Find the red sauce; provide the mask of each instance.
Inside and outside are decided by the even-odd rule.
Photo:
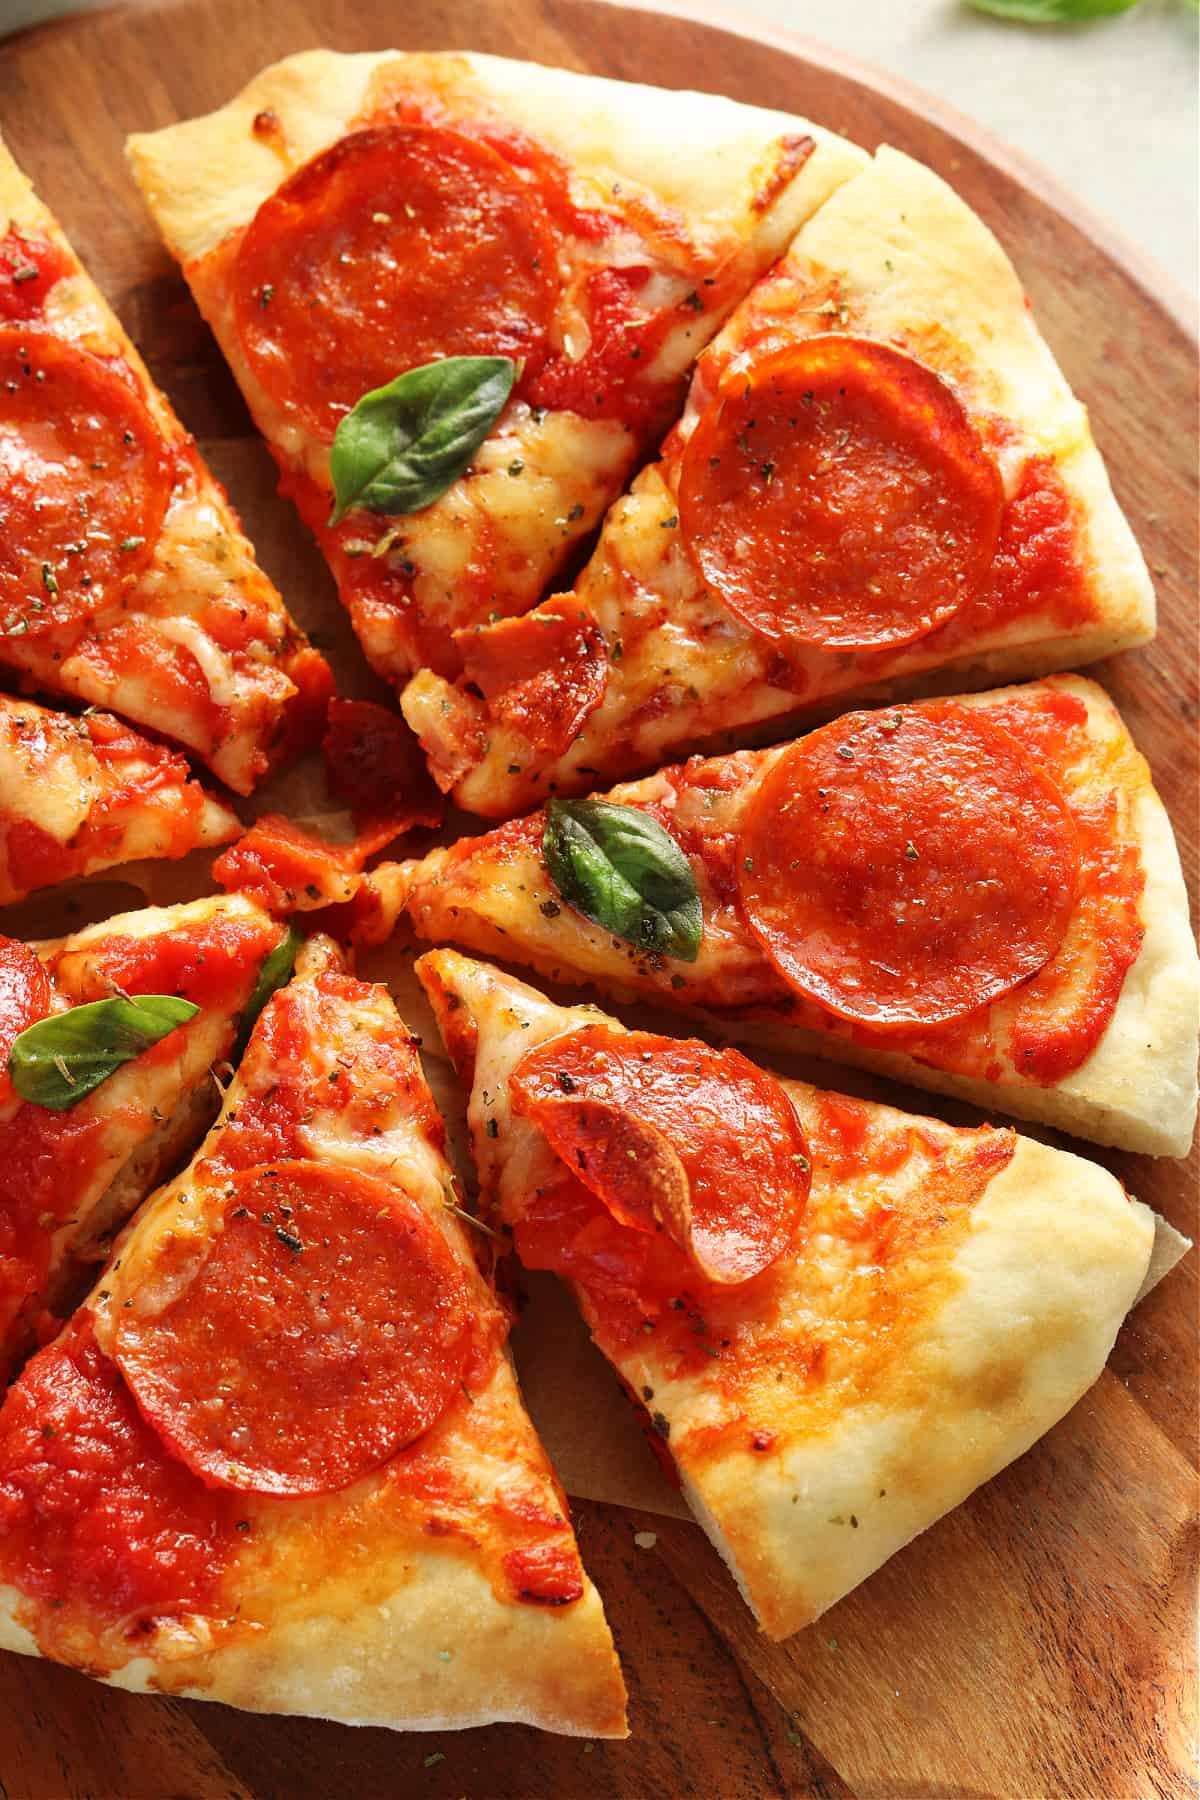
[[[76,266],[69,252],[57,244],[37,234],[24,232],[12,224],[0,242],[0,321],[19,323],[36,319],[42,314],[47,296],[58,281],[74,272]]]
[[[202,1007],[235,1006],[261,961],[278,940],[278,929],[263,919],[216,915],[144,937],[115,934],[87,947],[88,989],[75,997],[76,1001],[106,997],[118,988],[130,993],[160,993],[180,996]]]
[[[1065,628],[1077,627],[1095,616],[1095,600],[1078,552],[1081,524],[1076,503],[1049,457],[1034,457],[1027,462],[1017,492],[1007,505],[1001,521],[1000,537],[989,577],[957,618],[925,641],[930,649],[946,638],[991,632],[1032,612],[1046,612]]]
[[[80,1611],[111,1626],[122,1625],[135,1651],[137,1634],[163,1615],[218,1611],[222,1574],[235,1547],[238,1497],[210,1490],[169,1456],[140,1416],[116,1368],[95,1343],[89,1316],[82,1313],[61,1338],[34,1358],[0,1410],[0,1576],[43,1605],[62,1610],[61,1627],[69,1632],[72,1615]]]

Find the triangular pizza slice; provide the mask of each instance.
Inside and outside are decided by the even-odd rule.
[[[0,142],[0,458],[5,509],[0,534],[0,661],[29,687],[106,708],[189,749],[237,792],[248,793],[272,764],[319,736],[331,684],[328,667],[290,618],[276,589],[258,565],[234,511],[54,218]]]
[[[187,1169],[147,1202],[67,1330],[28,1364],[0,1415],[0,1645],[55,1658],[126,1687],[394,1727],[447,1728],[507,1719],[587,1736],[624,1736],[624,1687],[600,1601],[582,1567],[564,1498],[522,1405],[505,1347],[509,1319],[483,1270],[493,1243],[459,1207],[441,1125],[409,1034],[385,989],[350,978],[330,940],[310,939],[291,982],[266,1004],[214,1127]]]
[[[1097,1378],[1149,1265],[1154,1217],[1101,1168],[1001,1128],[962,1129],[775,1077],[737,1051],[625,1028],[594,1008],[564,1008],[503,973],[450,951],[432,951],[417,965],[454,1063],[470,1091],[469,1120],[487,1216],[511,1230],[520,1259],[568,1279],[592,1333],[673,1461],[691,1506],[728,1563],[763,1629],[777,1639],[803,1627],[1047,1432]]]
[[[190,1151],[217,1110],[219,1094],[210,1072],[228,1059],[264,973],[287,937],[279,923],[243,895],[125,913],[53,941],[31,944],[0,936],[0,1379],[44,1332],[53,1314],[75,1303],[88,1270],[107,1254],[112,1237],[151,1188]]]
[[[552,801],[547,809],[405,864],[386,865],[369,875],[346,915],[349,930],[381,937],[402,910],[421,939],[459,944],[617,995],[639,995],[703,1017],[736,1038],[818,1053],[1111,1143],[1156,1154],[1186,1155],[1195,1121],[1198,971],[1177,847],[1147,767],[1108,697],[1092,681],[1066,675],[1023,686],[850,714],[786,745],[685,762],[591,800]]]
[[[311,50],[265,69],[219,112],[130,139],[131,168],[280,465],[283,485],[318,538],[370,662],[396,686],[423,666],[452,676],[462,665],[460,632],[533,606],[682,407],[687,367],[742,294],[825,197],[866,163],[862,151],[807,121],[705,95],[648,88],[479,54],[342,54]]]
[[[1154,631],[1154,596],[1147,568],[1113,495],[1086,419],[1039,331],[1015,269],[983,222],[932,171],[885,147],[802,227],[780,265],[763,277],[698,363],[685,413],[660,454],[608,516],[598,547],[571,594],[553,597],[520,624],[492,623],[464,643],[464,671],[454,684],[427,676],[409,686],[402,703],[440,781],[466,809],[496,817],[660,763],[728,732],[745,732],[845,702],[1046,674],[1146,641]]]
[[[0,694],[0,906],[8,904],[37,889],[141,859],[181,857],[196,849],[224,844],[242,833],[239,819],[195,780],[183,755],[150,740],[109,714],[90,709],[81,718]]]

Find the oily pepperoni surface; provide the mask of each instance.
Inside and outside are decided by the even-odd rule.
[[[1061,942],[1074,907],[1078,876],[1077,830],[1061,793],[1030,761],[1012,737],[972,711],[949,702],[847,716],[799,740],[771,767],[749,803],[738,846],[738,877],[743,915],[771,962],[796,991],[837,1015],[879,1029],[945,1024],[997,999],[1043,967]]]
[[[565,596],[543,604],[531,613],[497,622],[479,630],[463,630],[454,638],[462,653],[465,677],[481,689],[493,720],[521,734],[540,755],[559,756],[571,746],[588,716],[601,704],[607,688],[608,664],[606,639],[590,609]]]
[[[70,255],[59,246],[42,237],[20,231],[11,226],[0,242],[0,321],[34,320],[43,310],[47,297],[55,285],[72,271]]]
[[[14,1097],[8,1072],[9,1056],[16,1037],[51,1011],[52,986],[41,962],[24,943],[7,936],[0,936],[0,1106]]]
[[[0,327],[0,636],[32,633],[84,619],[122,594],[138,577],[153,555],[166,511],[170,480],[161,438],[140,397],[127,381],[102,360],[42,332]]]
[[[507,355],[536,369],[547,355],[546,334],[558,297],[554,236],[534,188],[487,145],[445,129],[388,126],[350,133],[300,169],[258,210],[238,253],[234,279],[236,315],[241,342],[255,375],[273,399],[319,437],[331,439],[341,418],[365,394],[412,367],[455,354]]]
[[[984,578],[996,549],[1004,500],[1000,478],[956,396],[933,372],[883,343],[823,335],[769,356],[755,369],[731,372],[687,443],[679,478],[680,518],[694,557],[706,582],[744,623],[774,643],[850,649],[903,644],[926,634],[958,612]]]
[[[739,1052],[642,1032],[621,1033],[599,1023],[537,1047],[522,1058],[509,1082],[513,1109],[534,1121],[571,1172],[598,1196],[618,1223],[647,1234],[664,1228],[705,1279],[724,1285],[747,1280],[769,1266],[788,1246],[809,1194],[810,1160],[800,1121],[781,1085]]]
[[[219,1234],[200,1253],[172,1239],[154,1271],[154,1287],[143,1281],[115,1317],[113,1353],[143,1413],[175,1455],[209,1484],[258,1493],[311,1494],[341,1491],[427,1431],[457,1392],[468,1349],[470,1314],[465,1279],[443,1235],[418,1204],[388,1185],[349,1170],[306,1162],[283,1162],[232,1177]]]

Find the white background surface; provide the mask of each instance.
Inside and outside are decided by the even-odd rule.
[[[1194,297],[1198,287],[1200,199],[1197,88],[1199,15],[1182,0],[1145,0],[1130,13],[1077,26],[1032,27],[1002,22],[972,11],[960,0],[716,0],[733,19],[760,20],[822,40],[929,89],[1038,161],[1154,257]],[[72,9],[61,0],[0,0],[0,29],[7,30]],[[253,6],[286,6],[287,0],[246,0]],[[480,5],[503,5],[503,0],[479,0]]]

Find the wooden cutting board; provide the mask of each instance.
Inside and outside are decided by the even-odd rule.
[[[0,1656],[0,1794],[10,1800],[209,1800],[402,1795],[434,1800],[807,1796],[1161,1797],[1194,1794],[1197,1259],[1193,1254],[1130,1318],[1101,1382],[1041,1444],[812,1627],[783,1646],[761,1639],[708,1544],[692,1524],[586,1502],[576,1508],[584,1557],[605,1598],[630,1682],[632,1741],[590,1745],[507,1726],[430,1738],[239,1714],[220,1707],[124,1695],[31,1660]],[[1099,669],[1151,762],[1193,876],[1197,853],[1195,355],[1184,300],[1131,250],[1035,169],[929,98],[802,40],[742,34],[714,19],[581,0],[177,0],[176,4],[125,5],[40,28],[0,44],[0,126],[232,491],[268,566],[305,624],[348,644],[327,576],[273,484],[242,404],[174,269],[157,245],[121,159],[124,135],[219,105],[263,63],[300,48],[477,48],[632,79],[707,89],[808,115],[868,146],[887,141],[930,163],[993,225],[1017,262],[1046,335],[1092,415],[1096,436],[1157,581],[1162,627],[1155,645]],[[1196,1236],[1196,1166],[1104,1154],[1127,1185],[1190,1236]]]

